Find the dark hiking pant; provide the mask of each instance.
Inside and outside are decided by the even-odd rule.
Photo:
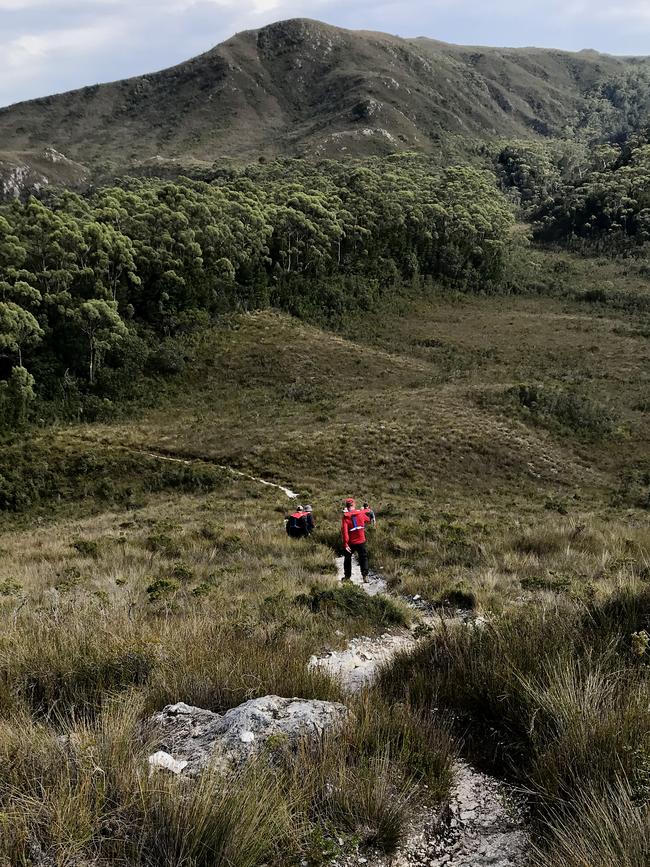
[[[368,576],[369,570],[368,555],[365,542],[360,544],[350,544],[351,553],[345,551],[344,556],[344,575],[345,579],[350,579],[352,574],[352,555],[356,552],[359,562],[361,574],[364,579]]]

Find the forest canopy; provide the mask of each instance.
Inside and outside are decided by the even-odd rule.
[[[226,312],[274,306],[304,317],[335,322],[354,310],[370,307],[395,287],[430,277],[470,290],[496,285],[505,277],[514,221],[512,209],[490,173],[462,165],[436,171],[424,156],[402,155],[360,162],[310,164],[300,160],[284,160],[239,171],[223,170],[209,182],[190,180],[129,179],[82,196],[72,192],[52,192],[0,207],[0,395],[5,423],[14,426],[25,418],[35,394],[44,400],[56,398],[77,408],[88,395],[111,397],[138,370],[150,365],[173,368],[174,358],[164,358],[163,343]]]
[[[521,216],[533,224],[535,237],[541,241],[569,247],[579,252],[613,256],[624,255],[646,256],[650,240],[650,133],[646,131],[630,136],[623,144],[599,143],[590,148],[574,142],[564,141],[549,142],[519,141],[506,143],[498,153],[495,163],[496,173],[503,191],[519,210]]]

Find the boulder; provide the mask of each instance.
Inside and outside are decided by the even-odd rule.
[[[150,760],[151,768],[170,768],[173,761],[174,772],[195,775],[210,765],[224,771],[239,766],[260,752],[271,737],[285,739],[291,745],[296,745],[301,739],[318,740],[327,730],[341,725],[348,712],[344,704],[324,701],[280,697],[271,695],[248,701],[222,715],[182,703],[167,706],[148,720],[147,733],[158,750]],[[162,761],[162,754],[170,757]]]

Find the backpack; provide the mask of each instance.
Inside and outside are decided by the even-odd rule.
[[[293,537],[301,536],[306,534],[306,531],[304,515],[296,513],[289,516],[286,522],[286,530],[287,534]]]

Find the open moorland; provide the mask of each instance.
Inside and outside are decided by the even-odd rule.
[[[650,568],[650,520],[647,513],[648,323],[641,316],[580,299],[586,269],[627,286],[625,275],[605,264],[530,252],[536,268],[561,274],[563,290],[549,295],[478,297],[439,291],[354,320],[336,335],[275,311],[234,316],[191,340],[186,370],[157,383],[157,405],[136,410],[123,420],[49,427],[4,450],[3,478],[21,475],[30,492],[29,506],[6,517],[2,546],[1,710],[3,856],[7,864],[36,863],[39,851],[61,864],[317,863],[359,846],[366,855],[398,846],[416,804],[445,803],[456,755],[468,757],[526,791],[539,864],[642,864],[647,852],[647,667],[644,662]],[[219,712],[264,694],[348,701],[355,715],[342,737],[300,757],[271,754],[223,788],[223,779],[211,778],[189,797],[182,785],[148,775],[141,719],[176,700]],[[350,700],[327,674],[308,669],[309,657],[345,647],[349,639],[416,627],[419,615],[403,602],[418,594],[440,612],[460,610],[485,619],[484,629],[434,629],[411,656],[396,659],[372,687]],[[334,563],[341,500],[350,490],[370,499],[379,517],[370,543],[374,568],[388,580],[390,596],[369,598],[359,590],[337,587]],[[285,537],[282,518],[291,506],[285,494],[231,470],[288,486],[315,505],[318,527],[313,538],[299,543]],[[261,805],[254,794],[262,785],[269,795]],[[327,791],[331,779],[341,780],[336,796]]]

